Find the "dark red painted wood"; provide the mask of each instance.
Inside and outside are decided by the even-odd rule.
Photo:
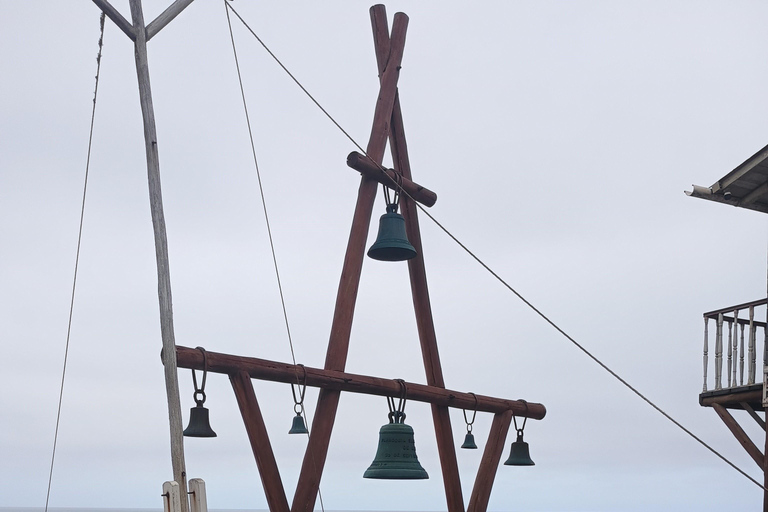
[[[376,190],[376,181],[363,177],[360,187],[349,241],[337,297],[325,365],[326,369],[344,371],[348,353],[349,341],[364,253],[364,247],[369,227]],[[303,462],[292,507],[292,512],[312,512],[328,450],[339,399],[339,391],[321,390],[308,444]],[[392,110],[397,90],[397,84],[404,49],[408,20],[407,16],[401,15],[394,20],[392,35],[392,43],[388,68],[382,73],[380,90],[375,109],[371,133],[367,148],[367,154],[376,164],[381,164],[387,141]]]
[[[238,403],[262,482],[270,512],[288,512],[289,508],[282,482],[269,439],[268,433],[255,394],[250,377],[246,372],[242,371],[229,376]]]
[[[486,512],[490,496],[499,463],[505,448],[505,443],[510,424],[513,416],[511,410],[503,413],[497,413],[494,418],[485,447],[474,485],[467,512]]]

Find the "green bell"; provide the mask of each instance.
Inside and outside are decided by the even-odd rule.
[[[379,443],[376,455],[373,462],[363,475],[364,478],[379,479],[429,479],[428,475],[419,462],[415,451],[414,434],[412,427],[401,422],[405,419],[405,414],[390,413],[390,423],[382,426],[379,433]],[[392,417],[399,417],[400,422],[395,422]]]
[[[304,420],[300,413],[296,413],[298,414],[293,418],[292,428],[289,430],[288,434],[307,434],[308,430],[306,427]]]
[[[397,211],[397,204],[388,204],[386,213],[380,217],[380,224],[376,242],[370,248],[366,254],[373,259],[384,261],[404,261],[413,258],[418,254],[407,238],[405,227],[405,219]]]
[[[510,455],[503,465],[514,466],[533,466],[535,464],[530,457],[529,452],[529,447],[528,443],[523,441],[523,430],[521,429],[517,431],[517,440],[512,443]]]
[[[188,437],[217,437],[217,435],[210,426],[209,419],[209,410],[202,405],[202,402],[197,402],[197,405],[190,410],[190,418],[188,426],[183,432],[183,436]]]
[[[465,439],[463,443],[460,448],[465,449],[477,449],[477,446],[475,442],[473,434],[471,432],[467,432]]]

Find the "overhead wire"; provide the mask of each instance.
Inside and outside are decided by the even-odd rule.
[[[44,511],[48,512],[53,473],[61,414],[70,341],[78,271],[86,201],[89,169],[94,127],[96,106],[102,54],[105,22],[105,15],[102,11],[99,19],[100,33],[98,44],[98,51],[96,59],[97,65],[91,118],[82,197],[73,278],[68,319],[62,371],[53,444],[51,458]]]
[[[392,182],[392,186],[411,199],[420,211],[424,213],[435,225],[447,235],[461,248],[506,288],[564,337],[617,380],[668,420],[743,476],[764,490],[768,491],[766,487],[737,466],[723,455],[676,420],[614,371],[573,338],[501,277],[494,270],[472,251],[410,195],[401,185],[388,174],[383,166],[369,157],[383,175]],[[247,29],[275,61],[307,96],[346,137],[357,149],[368,157],[366,150],[348,133],[288,69],[240,15],[229,3],[225,2],[227,6],[240,20]]]
[[[225,9],[238,79],[251,148],[259,189],[270,246],[283,314],[293,365],[297,368],[294,345],[292,339],[287,311],[277,260],[275,247],[271,230],[264,191],[256,152],[255,145],[245,93],[229,11],[230,5],[228,1],[224,0]],[[304,405],[304,396],[302,392],[301,396],[300,409],[301,415],[306,419],[306,411]],[[322,493],[318,485],[318,494],[321,510],[325,512]],[[315,471],[317,466],[312,452],[311,458]],[[296,370],[297,386],[299,382],[298,370]],[[304,384],[306,388],[306,371]],[[293,383],[290,388],[293,394]],[[307,427],[307,437],[310,433]]]

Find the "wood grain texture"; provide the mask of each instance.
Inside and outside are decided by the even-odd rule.
[[[106,0],[92,0],[115,24],[121,30],[133,41],[135,41],[136,37],[134,30],[133,25],[129,22]]]
[[[302,375],[306,369],[306,385],[312,387],[318,387],[335,392],[341,391],[383,396],[399,396],[401,388],[396,380],[355,374],[333,370],[328,370],[256,358],[239,356],[207,351],[208,373],[232,374],[245,371],[251,378],[284,383],[295,383],[297,374]],[[449,407],[467,409],[473,409],[475,403],[473,394],[411,382],[407,382],[407,399]],[[477,394],[477,411],[494,413],[512,411],[519,417],[528,417],[532,419],[543,419],[546,414],[546,409],[542,404],[529,402],[527,415],[525,403],[519,400],[510,400]],[[203,370],[203,355],[199,350],[182,346],[177,346],[177,359],[179,368]]]
[[[177,16],[187,7],[191,4],[193,0],[176,0],[167,8],[154,20],[147,25],[146,30],[146,39],[148,41]]]
[[[495,414],[490,430],[476,478],[467,511],[472,512],[486,512],[497,469],[505,447],[505,443],[510,424],[513,416],[511,411]]]
[[[375,164],[367,157],[357,152],[351,152],[347,158],[347,165],[352,168],[360,172],[367,177],[377,181],[379,183],[393,189],[398,177],[393,169],[383,169],[379,166]],[[430,207],[436,203],[437,197],[436,193],[422,186],[415,183],[407,178],[403,178],[401,186],[404,191],[412,198],[425,206]]]
[[[181,495],[186,498],[181,501],[182,512],[188,512],[187,490],[183,438],[183,427],[179,393],[175,345],[167,237],[163,208],[156,131],[147,58],[146,35],[141,0],[129,0],[133,24],[135,58],[144,131],[151,215],[154,235],[158,281],[158,291],[164,372],[169,418],[171,456],[174,479],[179,485]]]
[[[409,240],[416,250],[417,256],[408,261],[408,265],[414,309],[427,381],[430,386],[445,388],[429,294],[416,206],[408,196],[403,195],[400,202],[402,215],[405,219],[406,231]],[[444,406],[432,404],[432,413],[446,498],[447,511],[452,512],[464,512],[464,503],[452,430],[448,408]],[[395,170],[403,175],[404,180],[412,181],[412,176],[398,91],[395,96],[392,113],[389,139]],[[399,18],[406,15],[396,12],[393,24],[392,38],[387,38],[381,27],[386,27],[386,12],[383,6],[376,6],[370,10],[374,33],[377,59],[382,83],[391,64],[383,59],[389,49],[390,59],[398,43],[394,37]]]
[[[363,176],[359,189],[351,231],[338,291],[325,364],[325,368],[331,370],[344,370],[347,359],[351,329],[368,232],[377,185],[376,181]],[[323,470],[339,400],[339,392],[325,388],[320,395],[307,448],[301,470],[292,507],[293,512],[312,512],[317,495],[321,475]],[[389,124],[396,93],[407,28],[407,17],[401,17],[393,29],[393,37],[398,45],[390,57],[390,66],[383,75],[375,108],[371,133],[366,151],[369,157],[377,164],[381,165],[389,132]]]
[[[726,408],[718,404],[713,404],[712,407],[742,446],[758,465],[762,469],[764,465],[764,456],[760,450],[748,436]]]
[[[289,512],[288,503],[267,431],[250,378],[246,372],[238,372],[229,376],[237,400],[260,475],[270,512]]]

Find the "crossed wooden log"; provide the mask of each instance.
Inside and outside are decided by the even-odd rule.
[[[229,375],[242,415],[263,484],[270,512],[313,512],[340,397],[341,391],[398,397],[400,389],[398,381],[345,373],[352,323],[364,257],[365,248],[378,182],[392,188],[398,180],[405,193],[401,198],[401,213],[405,219],[408,238],[418,254],[408,262],[413,302],[426,375],[427,385],[407,383],[407,399],[431,403],[448,512],[465,512],[449,412],[449,407],[480,410],[495,413],[467,510],[473,512],[484,512],[487,508],[492,486],[504,447],[507,433],[513,416],[542,419],[546,413],[544,405],[477,395],[477,403],[471,394],[445,389],[429,297],[415,200],[429,206],[435,203],[437,195],[412,181],[397,85],[404,48],[408,17],[402,13],[395,14],[390,35],[384,5],[376,5],[370,9],[380,84],[371,133],[366,150],[367,156],[356,153],[349,154],[348,164],[362,173],[354,215],[338,291],[324,368],[300,368],[289,364],[208,352],[208,371]],[[297,375],[305,375],[303,384],[321,388],[309,439],[292,505],[289,506],[251,379],[296,383]],[[178,367],[202,370],[204,362],[201,351],[184,347],[176,347]],[[388,139],[395,170],[382,169],[381,165]]]

